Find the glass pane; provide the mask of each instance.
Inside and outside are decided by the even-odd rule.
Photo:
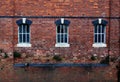
[[[67,33],[67,26],[65,26],[64,31],[64,33]]]
[[[30,26],[26,25],[26,30],[28,34],[30,31],[29,27]]]
[[[64,33],[64,26],[62,24],[60,28],[61,28],[61,33]]]
[[[65,43],[67,43],[67,34],[65,34]]]
[[[101,34],[98,34],[98,43],[102,42],[101,41]]]
[[[57,42],[60,43],[60,34],[57,34]]]
[[[57,26],[57,33],[60,33],[60,26]]]
[[[23,43],[27,42],[26,41],[26,34],[23,34]]]
[[[64,34],[61,34],[61,43],[65,42],[64,41]]]
[[[106,42],[105,41],[104,38],[105,38],[103,33],[102,35],[102,43]]]
[[[105,27],[103,25],[102,27],[102,33],[106,32],[105,31]]]
[[[101,28],[99,24],[98,27],[98,33],[101,33]]]
[[[27,33],[27,25],[24,25],[24,33]]]
[[[30,41],[30,38],[28,33],[27,35],[27,43],[31,42]]]
[[[22,25],[23,31],[24,34],[26,30],[26,28],[25,26],[27,25]]]
[[[97,35],[96,33],[94,39],[95,43],[99,42],[97,40]]]
[[[94,32],[97,33],[97,25],[94,29]]]
[[[23,27],[19,26],[19,33],[22,33],[22,28]]]
[[[22,43],[22,34],[19,34],[19,42]]]

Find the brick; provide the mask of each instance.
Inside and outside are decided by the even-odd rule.
[[[9,58],[4,59],[1,55],[0,58],[0,82],[30,82],[28,81],[35,82],[75,82],[79,81],[86,82],[92,81],[98,82],[96,81],[103,82],[116,82],[117,76],[116,78],[117,69],[113,69],[108,73],[104,74],[103,71],[107,71],[108,69],[113,67],[111,65],[107,67],[95,68],[94,67],[90,69],[86,68],[76,68],[70,67],[72,68],[63,67],[52,70],[45,68],[35,68],[29,67],[24,69],[20,68],[18,70],[14,70],[13,64],[16,63],[27,63],[25,62],[32,63],[98,63],[102,60],[109,54],[113,57],[118,57],[119,53],[119,28],[120,24],[118,19],[111,19],[110,22],[108,18],[104,18],[103,19],[108,21],[108,23],[106,29],[106,39],[107,47],[105,48],[94,48],[92,47],[93,41],[94,25],[93,27],[92,21],[98,19],[96,18],[94,19],[88,17],[100,17],[102,16],[107,17],[111,14],[111,17],[119,17],[119,0],[112,1],[111,6],[111,12],[110,14],[109,11],[109,0],[42,0],[44,1],[38,0],[7,0],[1,1],[0,2],[0,16],[54,16],[63,16],[74,17],[80,16],[87,17],[89,18],[83,19],[85,18],[65,18],[65,20],[70,20],[69,31],[69,39],[70,47],[68,48],[59,48],[55,47],[56,41],[56,26],[54,22],[61,18],[26,18],[33,22],[31,26],[30,25],[31,31],[31,41],[32,47],[28,48],[17,47],[18,39],[18,25],[16,24],[16,20],[22,19],[20,18],[0,18],[0,49],[2,49],[5,51],[2,53],[7,53],[9,57]],[[13,62],[13,51],[17,51],[21,53],[22,53],[22,57],[17,59]],[[56,62],[51,58],[55,55],[59,55],[64,59],[60,62]],[[91,60],[91,56],[93,55],[96,54],[97,56],[98,60],[93,61]],[[108,54],[108,45],[109,47],[108,41],[110,41],[110,51]],[[110,25],[110,40],[108,39],[109,37],[109,23]],[[24,70],[28,70],[27,72]],[[95,75],[97,75],[96,77],[95,79]],[[112,63],[114,62],[109,62]],[[90,77],[88,78],[85,77]]]

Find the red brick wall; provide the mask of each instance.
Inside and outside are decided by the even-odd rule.
[[[76,19],[66,18],[66,19],[71,21],[71,24],[69,26],[69,39],[70,47],[66,48],[57,48],[55,47],[56,39],[56,26],[54,22],[60,18],[56,18],[52,19],[46,18],[45,19],[41,18],[39,19],[29,19],[33,21],[33,22],[30,28],[31,28],[31,41],[32,47],[30,48],[18,48],[17,45],[18,34],[17,33],[17,25],[14,26],[16,26],[15,30],[15,38],[14,42],[15,46],[15,50],[18,50],[20,52],[29,54],[28,56],[39,54],[41,56],[48,56],[46,55],[52,56],[58,54],[62,56],[64,58],[65,56],[65,60],[69,60],[67,61],[72,62],[71,60],[73,60],[74,56],[77,56],[80,61],[81,61],[82,58],[86,58],[87,59],[91,57],[91,55],[97,54],[100,58],[101,55],[108,55],[108,49],[106,48],[94,48],[92,47],[93,41],[93,30],[94,26],[92,25],[92,21],[95,19]],[[108,25],[107,28],[108,30]],[[87,62],[86,60],[85,62]],[[108,35],[108,32],[107,33]],[[108,39],[108,36],[107,37]]]
[[[107,42],[108,47],[104,48],[94,48],[92,47],[93,41],[93,30],[94,26],[92,25],[92,21],[96,19],[88,18],[81,18],[83,19],[77,18],[66,18],[66,19],[71,21],[71,23],[69,26],[69,35],[70,35],[69,39],[70,47],[68,48],[57,48],[55,47],[56,29],[56,25],[53,23],[60,18],[28,18],[33,22],[31,26],[31,41],[32,47],[30,48],[19,48],[16,46],[18,42],[18,27],[16,23],[15,22],[21,18],[1,18],[1,29],[0,27],[1,33],[1,41],[0,48],[5,50],[5,52],[12,52],[13,50],[17,50],[22,53],[26,53],[28,54],[35,55],[40,52],[40,55],[47,55],[61,54],[64,58],[65,54],[67,58],[66,60],[73,59],[73,57],[77,55],[78,59],[82,60],[81,59],[82,57],[89,58],[91,55],[96,54],[100,56],[103,55],[108,55],[108,52],[109,42],[110,41],[110,55],[118,55],[119,49],[119,23],[118,19],[108,19],[104,19],[108,21],[107,30],[106,34],[107,34],[106,40]],[[30,1],[25,0],[21,1],[2,1],[1,4],[2,8],[1,9],[1,16],[51,16],[83,16],[87,17],[92,16],[103,16],[107,17],[110,15],[113,17],[118,17],[119,15],[119,0],[113,1],[111,1],[111,8],[109,4],[110,4],[109,0],[102,1],[96,0],[97,1],[93,0],[82,1],[76,0],[78,1],[68,0],[61,0],[57,1],[53,0],[43,1]],[[110,27],[110,36],[109,36],[109,25]],[[84,4],[84,5],[81,4],[85,3]],[[14,49],[13,47],[14,44]]]
[[[0,69],[1,67],[0,74],[0,82],[69,82],[67,81],[72,82],[81,82],[79,81],[86,82],[97,82],[95,81],[100,82],[117,82],[116,72],[117,74],[117,72],[115,68],[114,68],[111,70],[110,70],[111,68],[111,66],[105,67],[95,67],[91,68],[77,67],[62,67],[53,69],[45,68],[34,67],[22,68],[13,68],[13,65],[11,61],[10,60],[4,61],[6,60],[2,60],[2,62],[0,64]],[[111,71],[109,71],[107,70],[109,70]]]
[[[9,15],[7,16],[12,16],[13,14],[14,9],[13,11],[14,8],[13,1],[11,0],[7,1],[0,1],[1,8],[0,9],[0,15],[2,16]]]
[[[16,15],[29,16],[27,15],[32,16],[82,16],[84,14],[86,16],[93,16],[94,13],[94,16],[102,16],[102,14],[106,14],[108,17],[109,1],[110,0],[99,0],[101,1],[97,0],[88,0],[84,1],[84,0],[83,1],[79,0],[56,0],[58,1],[54,0],[47,0],[41,1],[36,0],[32,1],[26,0],[16,1],[11,0],[7,1],[2,1],[0,2],[1,4],[1,8],[2,12],[0,12],[1,15]],[[117,1],[119,0],[114,1],[118,4]]]
[[[12,23],[13,25],[12,20],[14,19],[0,18],[0,49],[6,49],[4,50],[8,52],[12,51],[12,47],[13,37],[13,27]]]
[[[19,48],[17,47],[18,39],[18,25],[16,24],[16,20],[22,19],[20,18],[13,18],[1,17],[0,20],[0,49],[3,49],[3,53],[7,53],[9,55],[15,50],[21,53],[22,56],[27,54],[27,57],[25,57],[15,60],[15,62],[19,63],[23,63],[27,62],[32,63],[40,63],[40,62],[44,63],[49,60],[49,61],[53,63],[52,57],[57,54],[58,55],[59,54],[60,55],[62,59],[61,63],[98,63],[106,57],[102,58],[101,57],[102,55],[107,56],[108,54],[108,47],[110,46],[110,51],[109,53],[112,57],[115,56],[117,57],[119,54],[119,49],[120,45],[119,40],[119,26],[120,28],[119,18],[115,19],[103,18],[104,20],[108,21],[106,32],[106,36],[107,46],[106,48],[94,48],[92,47],[93,41],[93,33],[94,27],[92,23],[92,21],[98,19],[96,18],[89,18],[91,17],[110,17],[108,16],[115,17],[120,17],[119,8],[120,10],[120,4],[119,0],[110,0],[111,2],[111,8],[110,5],[109,0],[43,0],[45,1],[37,0],[16,0],[18,1],[12,0],[7,1],[3,0],[5,1],[0,1],[0,16],[50,16],[47,18],[34,18],[36,17],[30,18],[26,18],[32,21],[32,25],[30,26],[31,30],[31,41],[32,47],[28,48]],[[8,76],[13,77],[15,77],[10,81],[18,79],[17,80],[21,82],[25,79],[27,81],[29,80],[25,78],[32,77],[31,80],[35,80],[37,82],[35,78],[41,79],[39,78],[43,78],[43,79],[39,81],[47,82],[49,79],[51,82],[55,82],[59,80],[63,82],[69,81],[70,82],[77,82],[77,78],[81,77],[82,78],[79,78],[84,80],[84,76],[88,77],[90,79],[86,79],[86,81],[93,79],[93,80],[90,81],[96,81],[98,80],[93,78],[97,73],[97,68],[93,68],[94,72],[95,73],[90,73],[91,78],[87,76],[88,72],[84,70],[81,67],[80,69],[76,68],[69,68],[68,73],[71,70],[71,74],[67,73],[65,76],[65,80],[62,76],[62,73],[64,69],[68,69],[68,68],[60,68],[56,70],[52,71],[45,70],[45,72],[43,76],[39,77],[38,76],[39,74],[35,72],[35,77],[34,77],[30,74],[37,69],[33,67],[33,71],[30,67],[30,72],[25,73],[25,77],[21,77],[19,80],[19,76],[23,75],[21,73],[20,75],[22,69],[15,71],[11,66],[10,68],[6,68],[7,70],[2,71],[2,73],[5,77],[2,76],[3,79],[0,79],[1,82],[4,81],[9,82],[7,79]],[[56,39],[56,26],[54,22],[60,18],[62,17],[60,16],[64,16],[71,17],[69,18],[65,18],[65,19],[70,20],[69,31],[69,39],[70,47],[68,48],[57,48],[55,47]],[[112,76],[116,77],[113,70],[112,75],[111,73],[104,77],[105,80],[101,82],[111,81],[110,80]],[[91,59],[91,55],[95,55],[93,54],[97,54],[97,60],[93,61]],[[0,52],[0,62],[3,62],[4,60]],[[12,69],[9,75],[4,74],[8,71],[8,69]],[[76,16],[85,17],[89,17],[87,18],[71,18],[72,17],[78,17]],[[76,74],[75,78],[67,79],[71,77],[73,77],[74,72]],[[48,18],[54,16],[59,16],[58,18]],[[98,70],[103,71],[101,70],[106,70],[106,68],[101,68]],[[76,70],[83,75],[80,75],[76,72],[73,71]],[[58,77],[55,78],[57,79],[52,78],[53,75],[53,77],[57,75],[58,72]],[[115,82],[117,78],[113,78],[115,79],[110,82]],[[104,78],[100,76],[98,76],[98,79]],[[49,72],[48,76],[44,76]],[[8,65],[5,65],[5,67],[8,67]],[[20,70],[20,73],[16,72]],[[41,69],[38,71],[42,72]],[[109,37],[109,33],[110,31],[110,36]],[[16,78],[15,76],[13,75],[17,75]],[[110,45],[109,45],[109,41],[110,41]],[[48,79],[46,80],[46,78],[50,78]],[[6,58],[5,61],[7,60]],[[62,78],[64,79],[59,79]],[[109,29],[110,26],[110,30]]]

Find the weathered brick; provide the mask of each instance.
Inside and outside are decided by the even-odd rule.
[[[92,81],[103,82],[115,82],[117,78],[116,74],[114,73],[117,73],[117,69],[112,69],[112,66],[97,68],[72,68],[66,67],[58,68],[55,70],[46,70],[42,68],[31,68],[33,67],[24,68],[28,70],[28,72],[27,72],[23,69],[14,70],[13,68],[13,64],[16,63],[71,63],[98,63],[105,58],[108,54],[112,57],[117,57],[119,54],[119,44],[120,46],[119,39],[119,29],[120,25],[119,23],[119,19],[112,19],[104,18],[103,19],[107,20],[108,24],[106,28],[106,39],[107,47],[105,48],[94,48],[92,47],[93,41],[94,25],[93,27],[92,21],[98,19],[96,18],[90,18],[93,17],[109,17],[111,14],[111,17],[118,17],[120,16],[119,11],[119,0],[113,0],[115,1],[109,0],[42,0],[6,0],[0,2],[0,49],[2,49],[5,51],[2,53],[7,53],[9,57],[5,59],[1,55],[0,58],[0,82],[80,82],[78,81],[87,82]],[[16,24],[16,20],[22,19],[20,18],[13,18],[1,17],[3,16],[50,16],[48,17],[61,16],[58,18],[33,18],[26,18],[33,22],[31,26],[30,25],[31,31],[31,41],[32,47],[28,48],[17,47],[18,39],[18,25]],[[66,19],[64,20],[70,20],[69,31],[69,39],[70,47],[68,48],[57,48],[55,47],[56,41],[56,26],[54,22],[60,18],[62,16],[67,16],[71,18],[64,18]],[[17,51],[21,53],[22,57],[15,60],[11,60],[13,59],[13,51]],[[54,55],[59,55],[62,59],[62,61],[58,62],[56,62],[52,59]],[[93,61],[91,60],[91,56],[93,55],[96,54],[97,56],[97,60]],[[102,73],[109,69],[113,70],[108,73]],[[77,19],[77,16],[86,17],[88,18],[78,18]],[[111,3],[111,8],[109,5],[109,1],[113,1]],[[110,42],[110,52],[108,52],[109,48],[109,40]],[[75,19],[71,17],[76,17]],[[96,74],[98,76],[95,78]],[[110,29],[109,31],[109,27],[110,25]],[[109,37],[109,33],[110,31],[110,35]],[[113,78],[110,77],[115,77]],[[109,39],[110,36],[110,40]]]

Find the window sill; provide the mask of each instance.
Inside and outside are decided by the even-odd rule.
[[[108,46],[104,43],[95,43],[91,46],[96,47],[106,47]]]
[[[55,47],[70,47],[70,44],[66,43],[57,43],[56,42]]]
[[[19,43],[18,42],[17,47],[31,47],[31,44],[29,43]]]

